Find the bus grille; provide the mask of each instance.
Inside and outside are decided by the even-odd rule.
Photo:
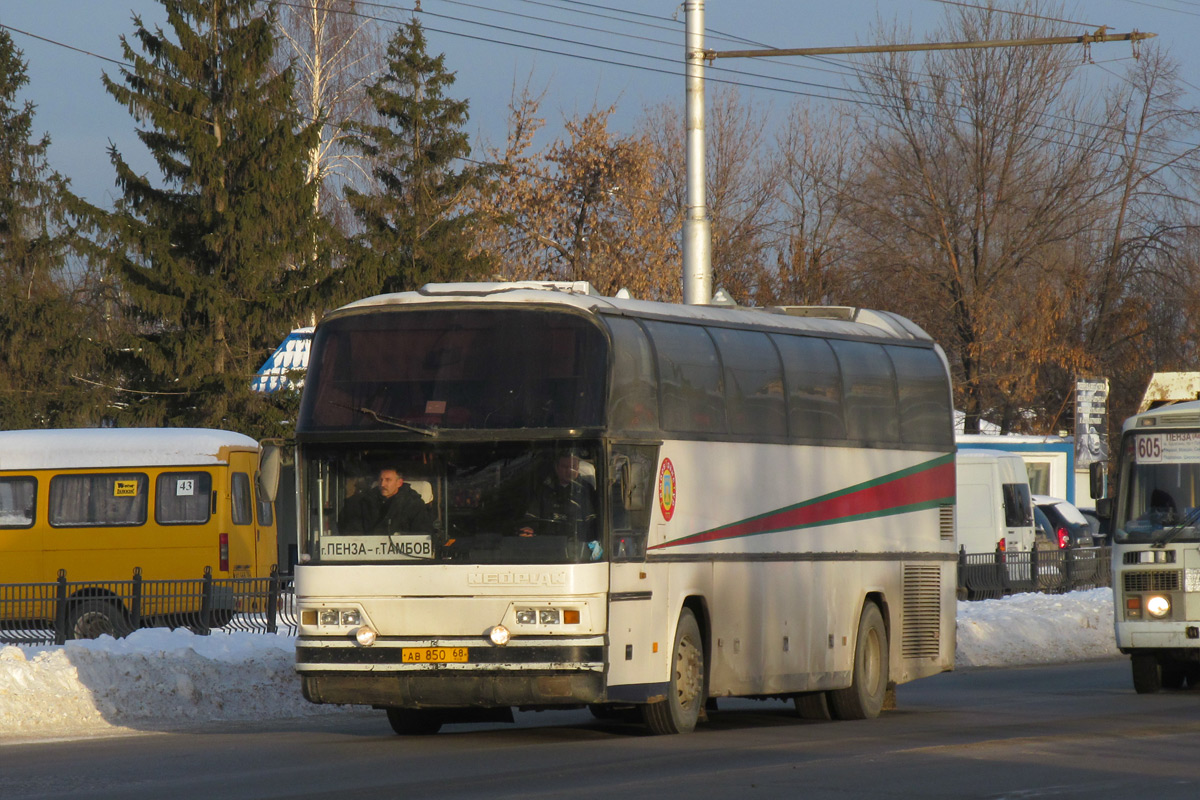
[[[1181,585],[1181,573],[1177,570],[1156,570],[1154,571],[1133,571],[1124,573],[1124,591],[1129,592],[1162,591],[1174,591],[1179,589]]]
[[[941,612],[940,593],[941,567],[936,565],[904,565],[903,613],[903,624],[901,650],[902,658],[935,658],[939,656],[941,640],[940,632]]]
[[[947,541],[953,541],[955,538],[955,529],[954,522],[955,510],[953,505],[941,505],[939,511],[940,539]]]

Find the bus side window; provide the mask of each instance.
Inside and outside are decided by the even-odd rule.
[[[634,445],[620,445],[613,448],[611,478],[611,500],[612,518],[611,561],[644,561],[646,542],[652,507],[652,495],[658,446]]]
[[[36,494],[36,480],[31,477],[18,477],[14,478],[0,478],[0,528],[27,528],[33,525]]]
[[[99,473],[95,474],[54,475],[50,480],[49,523],[55,527],[85,527],[138,526],[146,523],[147,516],[147,476],[142,473]]]
[[[159,475],[156,481],[155,506],[155,519],[160,524],[206,524],[210,517],[211,474],[201,471],[165,472]]]
[[[233,474],[231,479],[232,501],[232,520],[234,524],[243,525],[253,524],[252,499],[250,478],[247,473],[238,472]]]

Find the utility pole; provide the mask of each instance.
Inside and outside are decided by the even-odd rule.
[[[711,254],[711,226],[706,202],[705,167],[706,146],[705,142],[704,49],[704,0],[686,0],[686,157],[687,167],[686,204],[682,244],[683,270],[683,300],[686,305],[707,305],[711,299],[712,285]]]
[[[711,253],[711,226],[705,197],[704,62],[722,58],[838,55],[857,54],[1078,44],[1088,47],[1093,43],[1124,41],[1138,42],[1158,34],[1135,32],[1108,35],[1106,26],[1085,35],[1007,40],[838,47],[717,51],[704,49],[704,0],[686,0],[686,144],[687,180],[686,211],[683,234],[683,297],[686,304],[706,305],[710,303],[712,282]]]

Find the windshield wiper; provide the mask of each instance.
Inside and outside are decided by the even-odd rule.
[[[1151,547],[1158,548],[1163,548],[1181,533],[1185,529],[1195,524],[1200,518],[1200,506],[1193,509],[1186,515],[1182,521],[1161,535],[1161,537],[1152,542]]]
[[[335,402],[335,405],[369,416],[377,422],[434,438],[438,437],[438,429],[430,427],[414,425],[389,416],[383,415],[367,407],[356,407]]]

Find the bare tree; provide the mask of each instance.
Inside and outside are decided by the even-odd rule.
[[[485,249],[493,256],[500,278],[587,281],[607,295],[623,288],[642,298],[677,299],[679,294],[678,247],[668,221],[660,215],[653,177],[653,148],[644,135],[615,136],[607,127],[614,107],[598,109],[565,122],[565,135],[541,152],[531,152],[534,139],[544,121],[538,116],[541,97],[534,97],[527,88],[512,101],[506,148],[492,151],[490,157],[500,165],[500,174],[492,188],[478,198],[479,208],[490,222],[482,235]]]
[[[861,90],[874,103],[858,122],[866,150],[860,178],[847,193],[864,243],[860,295],[912,316],[942,343],[951,359],[957,401],[966,415],[966,430],[975,431],[986,412],[1006,430],[1030,426],[1027,413],[1038,393],[1038,365],[1052,363],[1072,372],[1087,368],[1087,355],[1077,343],[1060,341],[1058,321],[1061,278],[1055,271],[1060,251],[1095,224],[1095,206],[1107,193],[1106,159],[1113,132],[1071,86],[1072,71],[1079,63],[1078,54],[1058,47],[1022,47],[1005,49],[944,51],[928,58],[919,74],[909,54],[880,54],[860,65]],[[950,9],[940,38],[951,40],[1019,39],[1048,34],[1053,9],[1032,0],[1020,6],[1020,16],[972,6]]]
[[[849,221],[845,202],[847,185],[860,157],[858,139],[841,114],[817,114],[806,106],[796,106],[777,136],[780,190],[778,211],[781,215],[776,232],[776,262],[773,270],[765,270],[758,280],[757,302],[761,304],[836,304],[845,302],[849,269],[852,265]]]
[[[382,60],[382,33],[375,22],[360,14],[355,0],[295,0],[279,6],[278,33],[285,46],[280,47],[279,58],[296,66],[296,100],[305,118],[323,121],[319,137],[309,156],[308,180],[320,182],[321,188],[314,198],[314,210],[331,218],[340,229],[347,232],[353,220],[342,201],[343,186],[369,187],[371,170],[360,151],[347,147],[349,123],[371,121],[372,109],[365,90],[375,78]]]
[[[772,263],[772,249],[777,237],[772,227],[776,221],[781,170],[765,130],[770,117],[764,109],[742,100],[734,89],[721,89],[709,99],[706,123],[706,198],[711,219],[713,287],[725,288],[739,303],[754,300],[759,290],[759,282]],[[656,154],[655,180],[658,194],[663,198],[663,215],[669,215],[673,230],[681,230],[686,188],[685,136],[679,109],[671,103],[648,109],[640,130],[653,143]]]

